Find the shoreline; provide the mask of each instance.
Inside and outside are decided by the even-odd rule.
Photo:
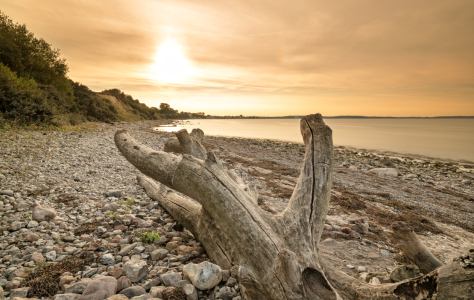
[[[472,193],[471,183],[462,180],[474,181],[474,164],[455,161],[440,160],[418,155],[408,155],[397,153],[374,150],[370,151],[342,146],[334,146],[335,162],[335,166],[356,167],[361,170],[367,171],[374,168],[381,168],[394,167],[403,178],[409,177],[414,178],[423,182],[429,182],[433,184],[440,184]],[[282,151],[286,152],[286,155],[297,154],[301,159],[304,152],[304,145],[297,143],[266,139],[259,139],[223,136],[206,136],[207,138],[261,148],[267,150]],[[168,133],[168,137],[175,135]]]
[[[361,147],[357,146],[334,144],[334,149],[347,149],[352,151],[367,152],[382,155],[397,157],[408,157],[423,160],[428,160],[449,163],[454,163],[472,165],[471,169],[474,169],[474,159],[441,157],[440,156],[417,153],[413,153],[408,151],[395,151],[388,149],[381,149]],[[281,139],[270,139],[254,137],[247,137],[217,134],[219,135],[208,135],[211,136],[225,138],[231,138],[247,140],[257,140],[268,143],[285,143],[297,145],[303,145],[303,142]],[[185,129],[179,125],[191,125],[197,120],[193,119],[191,120],[170,120],[170,125],[179,129]],[[160,132],[168,132],[165,130],[160,130],[161,125],[157,127],[151,128],[149,130]]]
[[[474,162],[464,159],[459,160],[446,158],[439,158],[421,154],[408,153],[404,153],[387,150],[357,148],[352,146],[334,145],[334,151],[350,151],[360,153],[364,155],[370,154],[377,155],[381,157],[388,157],[398,159],[407,159],[423,161],[428,161],[439,162],[449,164],[457,164],[465,166],[472,173],[474,173]],[[239,141],[248,144],[257,144],[268,147],[275,146],[293,148],[300,150],[304,150],[304,143],[275,139],[253,138],[223,135],[207,135],[205,136],[227,140]],[[175,135],[171,132],[163,131],[159,131],[151,129],[152,131],[165,133]]]

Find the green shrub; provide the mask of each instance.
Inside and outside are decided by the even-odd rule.
[[[12,21],[7,15],[0,11],[0,60],[4,65],[8,67],[20,77],[32,79],[39,84],[44,85],[53,85],[70,100],[72,100],[72,89],[69,81],[66,76],[68,69],[65,59],[60,58],[60,53],[58,49],[54,49],[43,38],[36,38],[32,32],[28,31],[25,25],[21,25]]]
[[[142,242],[148,244],[152,244],[155,240],[159,240],[160,237],[158,233],[152,232],[143,232],[140,238]]]
[[[47,91],[41,90],[33,79],[26,79],[18,76],[7,67],[0,62],[0,113],[4,119],[11,120],[18,120],[26,122],[43,121],[50,121],[55,112],[55,108],[49,100],[48,96],[52,96]]]

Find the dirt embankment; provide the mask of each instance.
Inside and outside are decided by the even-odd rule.
[[[95,94],[103,98],[110,100],[116,109],[120,118],[123,120],[134,121],[140,120],[140,117],[136,114],[133,113],[133,109],[128,105],[120,101],[114,96],[110,94],[102,93],[97,93]]]

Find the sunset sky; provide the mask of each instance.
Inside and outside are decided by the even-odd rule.
[[[157,106],[164,101],[180,111],[202,112],[215,115],[253,115],[268,116],[301,115],[318,112],[324,115],[409,116],[474,115],[474,0],[389,1],[377,0],[339,1],[316,0],[300,1],[258,0],[217,1],[213,0],[176,1],[46,0],[0,0],[0,9],[16,22],[26,24],[28,29],[60,50],[70,67],[69,77],[97,91],[116,87],[150,106]]]

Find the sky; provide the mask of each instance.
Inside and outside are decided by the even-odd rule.
[[[474,115],[474,0],[400,0],[394,1],[378,0],[338,1],[316,0],[283,1],[277,0],[193,0],[145,0],[137,1],[105,0],[0,0],[0,9],[16,22],[23,24],[38,37],[44,38],[66,58],[70,70],[68,76],[95,91],[117,88],[150,106],[167,103],[179,111],[198,112],[214,115],[276,116],[303,115],[319,112],[325,116],[350,115],[379,116],[433,116]]]

